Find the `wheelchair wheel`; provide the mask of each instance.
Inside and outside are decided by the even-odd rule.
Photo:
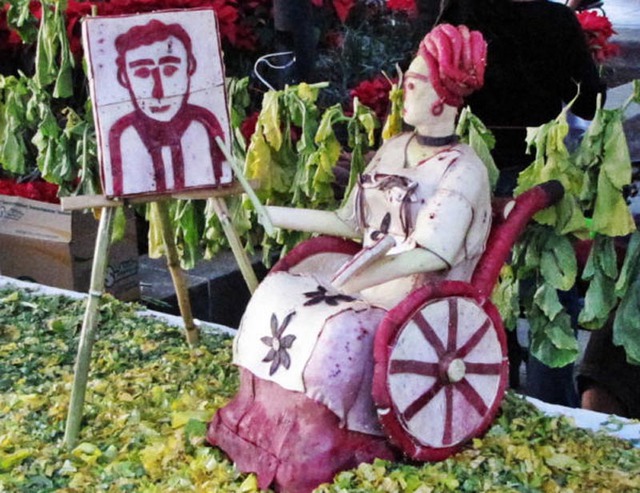
[[[508,379],[508,365],[506,339],[501,318],[494,306],[467,283],[446,281],[416,290],[405,300],[387,314],[376,335],[374,354],[375,364],[373,396],[382,426],[392,442],[401,448],[407,456],[417,460],[430,461],[442,460],[459,450],[469,439],[482,435],[490,425],[503,397]]]

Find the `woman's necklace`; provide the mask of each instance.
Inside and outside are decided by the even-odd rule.
[[[424,146],[435,147],[441,147],[453,144],[458,142],[458,136],[455,134],[439,137],[435,137],[416,133],[415,136],[418,143]]]
[[[410,167],[409,162],[409,146],[412,140],[415,138],[417,143],[424,147],[437,148],[446,147],[457,143],[459,139],[457,135],[454,134],[442,137],[436,137],[421,135],[414,132],[411,138],[407,139],[404,150],[404,168]],[[420,163],[440,153],[443,149],[439,149],[434,152],[431,152],[427,155],[422,156],[419,160]]]

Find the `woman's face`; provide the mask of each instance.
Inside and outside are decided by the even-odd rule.
[[[403,120],[409,125],[416,127],[433,117],[431,110],[433,104],[440,100],[429,79],[429,71],[426,63],[421,56],[416,56],[405,73],[404,76],[404,93]]]

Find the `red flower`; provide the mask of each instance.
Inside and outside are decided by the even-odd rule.
[[[59,186],[54,184],[43,181],[39,182],[35,182],[39,186],[40,196],[42,198],[38,199],[45,202],[54,203],[60,203],[58,195],[59,190]]]
[[[355,0],[333,0],[333,4],[337,14],[341,22],[345,22],[349,14],[355,3]]]
[[[236,30],[236,34],[235,47],[241,49],[248,51],[256,51],[257,37],[253,30],[249,26],[239,25]]]
[[[7,23],[7,12],[10,6],[9,4],[5,4],[0,10],[0,49],[2,52],[11,51],[15,51],[23,43],[18,33],[9,27]]]
[[[387,0],[387,7],[391,10],[401,11],[413,16],[417,14],[417,6],[414,0]]]
[[[0,180],[0,195],[4,195],[17,196],[42,202],[55,203],[59,203],[58,192],[58,186],[41,180],[23,183],[18,183],[13,180]]]
[[[238,39],[237,26],[239,19],[238,9],[231,3],[224,0],[217,0],[213,2],[213,6],[216,12],[218,21],[220,34],[223,39],[227,39],[230,44],[235,45]]]
[[[388,95],[391,88],[391,82],[385,77],[381,75],[371,80],[367,80],[363,81],[350,91],[350,96],[353,98],[357,97],[361,103],[373,110],[378,118],[382,120],[386,117],[389,107],[389,100]]]
[[[620,49],[619,45],[612,43],[605,43],[598,51],[593,54],[596,60],[601,63],[608,59],[620,55]]]
[[[344,38],[345,36],[343,32],[336,30],[331,30],[326,33],[324,38],[324,42],[328,48],[340,48],[344,43]]]
[[[58,186],[44,181],[35,181],[16,185],[15,189],[16,195],[33,200],[52,203],[59,203],[57,196]]]
[[[182,9],[204,7],[210,7],[215,10],[218,21],[221,39],[232,45],[242,49],[255,50],[256,37],[251,28],[245,25],[245,17],[257,8],[270,6],[270,0],[249,0],[240,4],[233,0],[116,0],[93,2],[78,0],[69,0],[65,13],[68,36],[71,50],[76,57],[80,58],[82,54],[80,19],[91,13],[92,6],[96,6],[98,15],[113,15],[141,13],[170,9]],[[20,46],[21,41],[17,33],[6,27],[6,5],[0,12],[0,47]],[[41,6],[39,2],[32,1],[30,6],[32,13],[37,19],[41,19]]]
[[[67,8],[66,13],[67,37],[68,35],[70,49],[76,59],[81,59],[83,51],[81,41],[81,24],[80,20],[91,13],[91,4],[87,3],[81,3],[73,1],[70,1]]]
[[[589,10],[576,13],[586,37],[588,46],[594,58],[597,62],[602,62],[611,57],[619,54],[619,46],[613,43],[609,42],[609,38],[616,33],[609,19],[596,11]]]
[[[241,123],[240,128],[241,133],[247,143],[250,141],[251,137],[255,131],[259,114],[260,112],[256,111],[250,115],[245,118],[245,120]]]
[[[593,10],[589,10],[587,11],[583,11],[576,14],[583,30],[602,36],[606,39],[617,33],[613,29],[611,22],[607,17]]]
[[[41,199],[41,193],[39,187],[32,182],[28,182],[19,187],[16,187],[16,191],[19,196],[33,200],[40,201]]]
[[[113,0],[106,2],[85,2],[77,0],[70,0],[66,11],[67,31],[71,49],[75,56],[80,57],[82,53],[80,38],[80,19],[84,16],[89,15],[94,4],[97,8],[98,15],[113,15],[152,12],[153,11],[171,9],[182,9],[204,7],[211,7],[215,10],[218,21],[220,35],[222,39],[239,48],[255,49],[255,36],[241,25],[242,19],[239,13],[237,3],[231,0]],[[32,10],[35,16],[39,19],[41,15],[39,3],[34,2]],[[253,0],[242,6],[246,8],[263,3],[268,0]]]
[[[15,182],[11,180],[4,180],[0,179],[0,195],[11,196],[15,195],[14,186],[15,186]]]

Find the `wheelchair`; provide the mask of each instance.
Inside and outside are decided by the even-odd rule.
[[[509,370],[505,329],[498,311],[490,299],[501,269],[509,257],[513,245],[530,220],[537,212],[558,202],[565,192],[558,181],[551,181],[532,188],[516,198],[493,202],[493,221],[486,248],[469,282],[441,280],[431,281],[415,290],[387,313],[377,329],[374,345],[374,371],[372,393],[379,420],[388,439],[408,457],[420,461],[435,461],[442,460],[455,453],[471,439],[482,435],[492,423],[506,390]],[[320,236],[306,241],[294,248],[272,268],[271,272],[286,271],[298,274],[315,271],[319,266],[340,265],[357,253],[361,247],[358,243],[334,237]]]

